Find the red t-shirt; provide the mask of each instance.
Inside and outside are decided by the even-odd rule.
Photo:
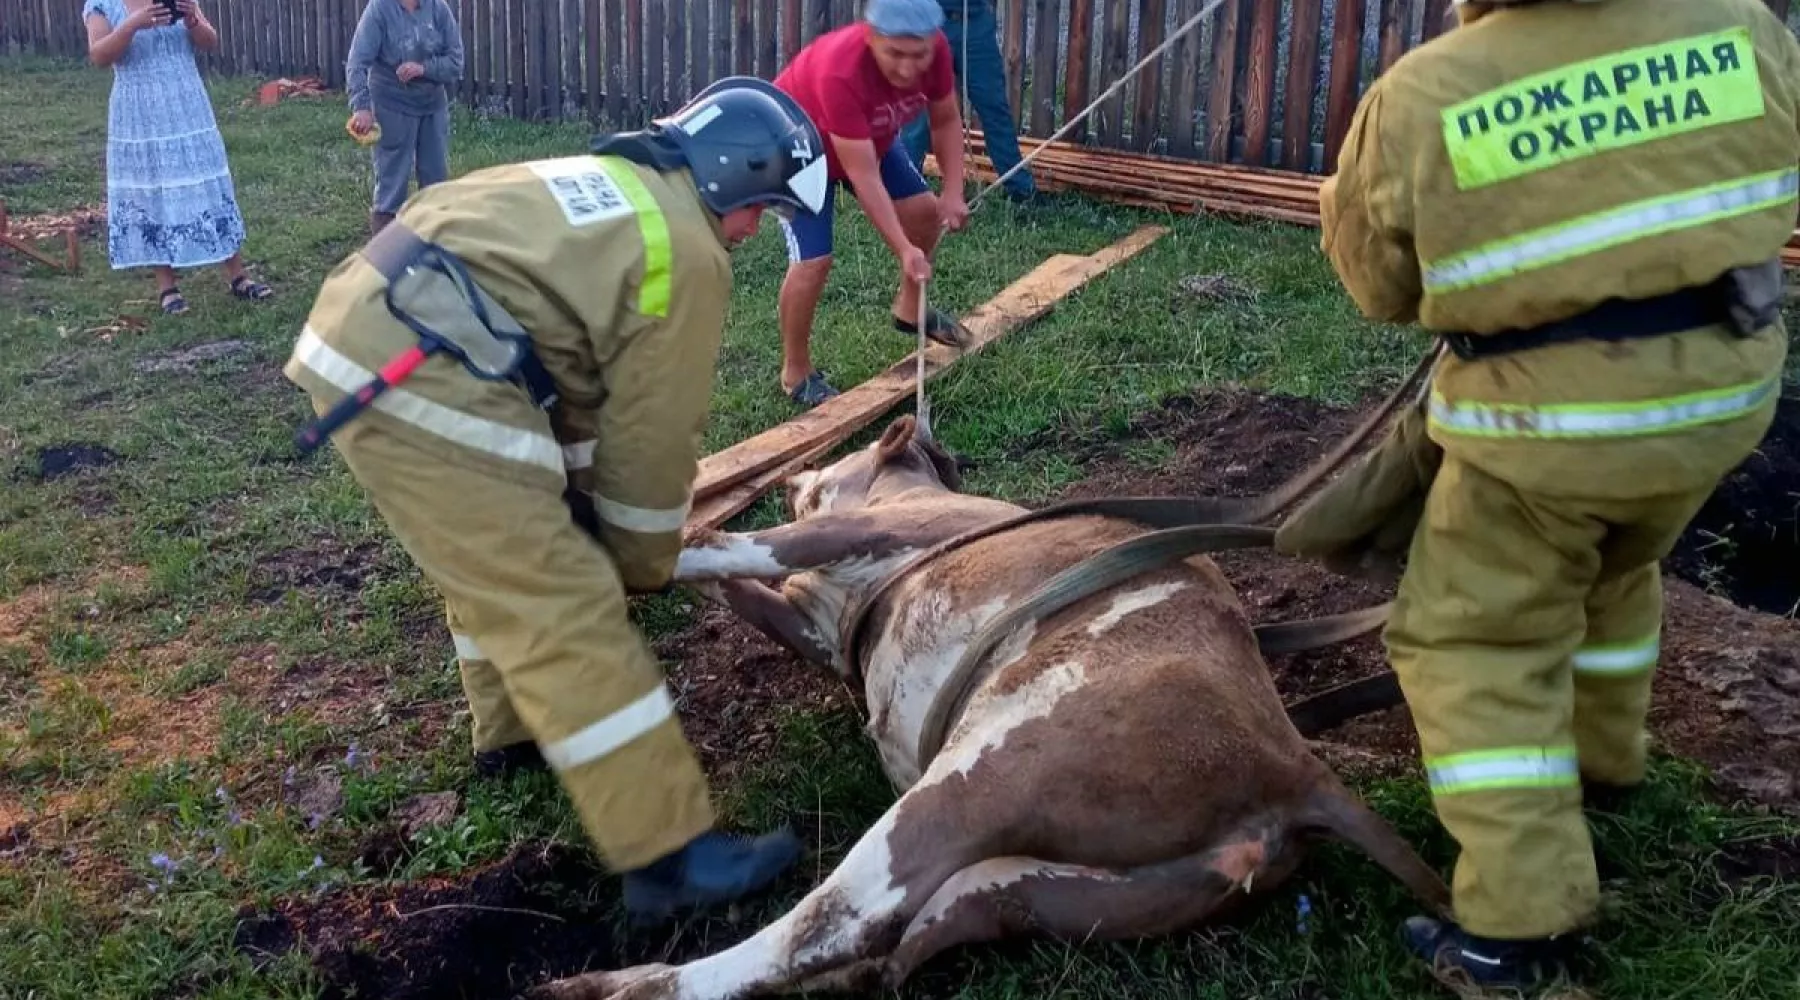
[[[902,128],[930,104],[954,92],[954,70],[949,42],[941,30],[935,33],[933,59],[916,89],[905,90],[894,87],[882,74],[867,44],[868,24],[859,22],[825,33],[799,52],[772,83],[795,99],[827,138],[828,177],[841,180],[846,176],[828,137],[872,140],[878,158],[886,154]]]

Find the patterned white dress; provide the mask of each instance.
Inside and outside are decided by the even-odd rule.
[[[215,264],[231,257],[244,243],[245,229],[223,143],[185,21],[168,26],[137,31],[125,55],[116,63],[109,105],[107,152],[108,252],[113,269],[159,265],[186,268]],[[84,0],[81,19],[99,11],[115,29],[127,16],[124,0]]]

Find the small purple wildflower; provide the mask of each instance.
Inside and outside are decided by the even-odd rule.
[[[1309,933],[1307,918],[1312,911],[1310,900],[1307,895],[1301,894],[1297,900],[1297,907],[1298,913],[1297,928],[1300,934],[1304,935]]]

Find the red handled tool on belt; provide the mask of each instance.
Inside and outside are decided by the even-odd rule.
[[[296,446],[303,455],[315,450],[343,425],[373,404],[374,400],[388,389],[405,381],[432,354],[443,346],[434,338],[422,338],[421,342],[392,360],[377,373],[377,377],[337,403],[328,411],[305,426],[296,436]]]

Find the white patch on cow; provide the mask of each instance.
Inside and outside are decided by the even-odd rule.
[[[723,540],[722,546],[684,548],[679,554],[673,578],[677,581],[716,579],[775,577],[788,575],[792,571],[777,560],[771,547],[744,535],[728,534],[720,536]]]
[[[836,965],[852,960],[860,937],[874,925],[892,915],[906,899],[905,886],[896,884],[888,840],[903,802],[891,807],[860,839],[828,879],[779,920],[734,948],[680,968],[676,984],[679,1000],[713,1000],[744,995],[757,987],[785,983],[790,968],[817,961]]]
[[[1012,604],[1012,594],[1000,594],[966,611],[953,608],[953,595],[922,582],[909,582],[896,599],[904,611],[893,619],[873,646],[866,671],[864,690],[873,724],[870,732],[890,779],[900,788],[910,787],[923,771],[915,753],[919,734],[934,699],[977,631]],[[1023,655],[1027,641],[1010,637],[991,662],[1000,666]],[[1036,630],[1033,624],[1022,630],[1028,636]]]
[[[810,632],[821,647],[833,651],[835,667],[843,668],[840,631],[848,604],[922,551],[915,547],[905,547],[884,553],[857,556],[809,572],[790,581],[787,592],[790,602],[812,625]]]
[[[983,686],[970,698],[962,720],[958,723],[923,778],[921,783],[935,783],[957,774],[967,774],[979,760],[989,752],[1003,745],[1008,735],[1022,725],[1049,715],[1063,698],[1082,687],[1086,679],[1086,667],[1079,659],[1057,662],[1017,688],[1004,694],[994,693],[991,687]]]
[[[1189,585],[1184,581],[1172,581],[1148,586],[1122,594],[1115,595],[1110,607],[1088,624],[1086,632],[1091,637],[1100,637],[1133,612],[1156,606]]]
[[[836,483],[831,483],[816,490],[816,513],[828,513],[835,507],[840,493],[840,486]]]

